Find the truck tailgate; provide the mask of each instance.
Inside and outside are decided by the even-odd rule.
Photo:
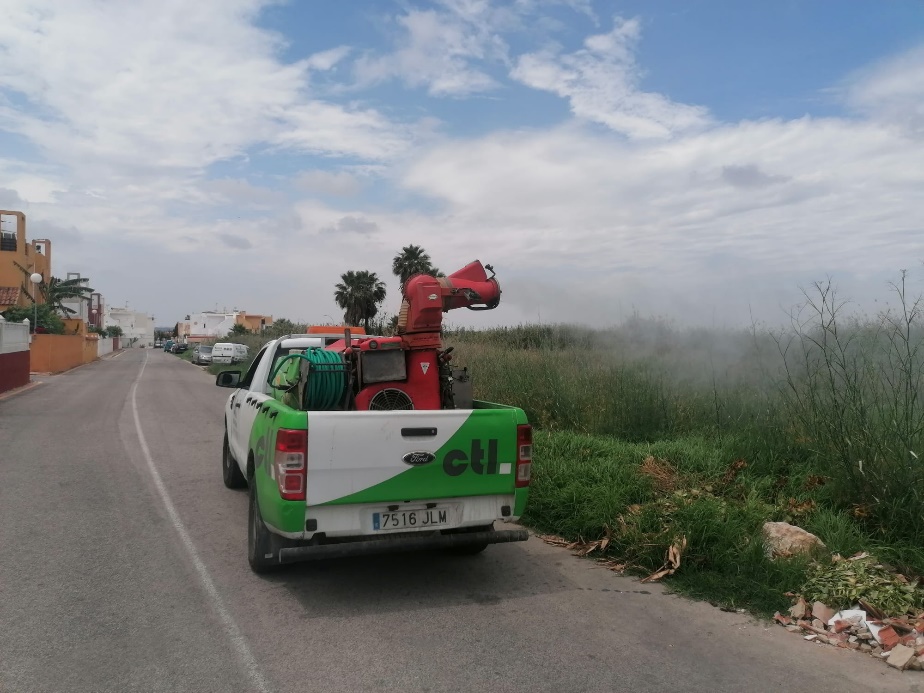
[[[307,505],[370,503],[470,496],[512,494],[515,486],[517,431],[517,410],[505,409],[476,410],[365,412],[308,412]]]

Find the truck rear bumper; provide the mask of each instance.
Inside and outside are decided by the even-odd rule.
[[[278,553],[279,563],[288,563],[344,557],[382,554],[398,552],[414,551],[466,547],[483,544],[509,543],[528,540],[528,532],[524,528],[514,530],[482,531],[418,536],[384,537],[359,541],[281,548]]]

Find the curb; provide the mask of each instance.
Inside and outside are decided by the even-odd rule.
[[[23,393],[35,388],[43,384],[43,381],[36,381],[29,384],[0,394],[0,401],[2,401]]]

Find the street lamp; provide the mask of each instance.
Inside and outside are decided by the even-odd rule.
[[[42,282],[43,278],[41,274],[36,272],[30,275],[30,280],[34,285],[33,295],[34,313],[33,333],[36,333],[37,323],[37,299],[38,285]]]
[[[98,329],[99,327],[97,323],[97,318],[98,310],[94,308],[95,309],[91,309],[91,322],[92,326]]]

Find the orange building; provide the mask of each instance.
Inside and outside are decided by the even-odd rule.
[[[51,241],[47,239],[26,240],[26,220],[23,212],[0,210],[0,312],[14,306],[28,307],[33,304],[33,299],[40,304],[44,302],[42,294],[30,280],[31,273],[41,274],[45,283],[51,279]]]

